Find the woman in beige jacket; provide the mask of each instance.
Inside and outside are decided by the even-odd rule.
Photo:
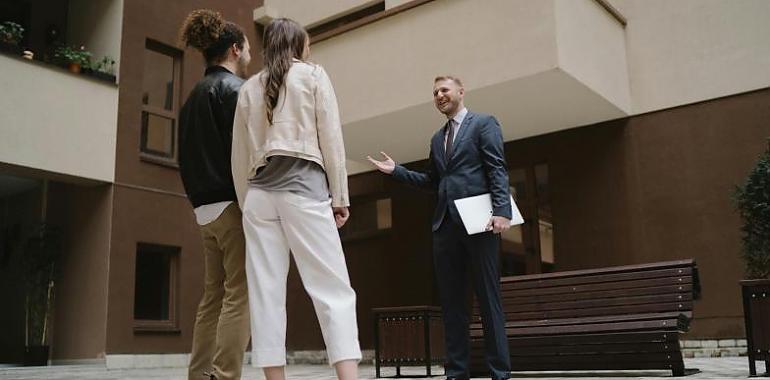
[[[349,205],[344,147],[337,101],[330,80],[323,68],[306,61],[309,54],[309,36],[300,25],[290,19],[275,19],[266,29],[263,43],[265,68],[241,86],[233,128],[232,165],[235,188],[243,213],[243,223],[247,246],[246,263],[252,331],[252,362],[263,369],[267,380],[284,379],[286,322],[286,289],[290,250],[293,255],[304,286],[313,302],[326,345],[329,362],[334,366],[340,379],[357,379],[357,362],[361,359],[355,310],[356,296],[351,286],[337,229],[346,223]]]

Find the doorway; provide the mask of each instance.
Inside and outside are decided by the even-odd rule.
[[[520,275],[553,272],[556,268],[554,245],[554,229],[550,197],[549,174],[548,165],[543,163],[522,167],[512,168],[508,170],[510,191],[524,219],[524,224],[512,227],[501,235],[500,267],[502,276]]]

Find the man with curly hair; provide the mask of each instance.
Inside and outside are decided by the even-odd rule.
[[[204,292],[196,316],[188,379],[240,379],[244,353],[250,336],[247,288],[245,269],[245,246],[241,218],[231,172],[232,125],[239,91],[250,59],[248,40],[239,26],[223,19],[220,13],[209,10],[195,10],[187,17],[180,31],[181,42],[200,51],[207,64],[204,78],[199,81],[191,92],[179,114],[179,160],[180,172],[186,193],[193,207],[197,222],[200,226],[204,249],[205,271]]]

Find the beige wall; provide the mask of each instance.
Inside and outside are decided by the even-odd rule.
[[[58,68],[7,56],[0,56],[0,88],[4,89],[0,94],[0,162],[108,182],[114,179],[118,90],[116,86],[82,76],[75,75]]]
[[[437,74],[450,73],[462,77],[466,83],[466,89],[470,90],[545,71],[557,66],[553,3],[548,1],[534,2],[519,0],[488,0],[482,8],[473,1],[439,1],[428,3],[397,15],[315,44],[311,48],[312,59],[325,67],[331,76],[339,98],[344,123],[348,123],[431,102],[432,81]],[[455,27],[445,28],[447,19],[486,20],[482,27],[464,27],[462,23]]]
[[[443,124],[442,117],[433,107],[431,91],[434,77],[441,74],[451,74],[462,78],[465,84],[467,106],[474,111],[495,114],[502,124],[504,138],[508,141],[625,116],[630,110],[623,27],[593,0],[562,1],[490,0],[481,3],[471,0],[430,2],[311,45],[311,59],[324,66],[329,73],[339,100],[344,127],[350,174],[370,170],[365,160],[366,155],[385,150],[401,163],[426,158],[430,136]],[[485,20],[480,23],[460,22],[447,26],[450,20]],[[587,56],[584,51],[601,51]]]
[[[73,45],[82,45],[93,54],[92,60],[99,61],[106,55],[113,58],[116,62],[114,73],[117,75],[120,56],[120,48],[122,28],[123,8],[123,0],[69,0],[68,30],[68,42]]]
[[[621,108],[635,114],[657,110],[770,86],[770,45],[765,40],[770,33],[770,2],[762,0],[650,0],[609,0],[629,22],[620,34],[621,25],[593,0],[556,0],[554,14],[546,1],[533,2],[512,1],[485,1],[482,6],[473,1],[439,1],[424,5],[397,16],[314,45],[314,59],[327,66],[338,88],[346,121],[354,121],[424,100],[423,78],[427,72],[434,73],[441,67],[464,77],[471,86],[483,86],[503,80],[497,73],[537,66],[543,63],[543,53],[554,43],[533,37],[555,25],[557,31],[558,57],[551,57],[552,65],[564,70]],[[485,21],[484,28],[441,28],[441,33],[428,32],[436,27],[433,21],[447,18]],[[388,75],[361,80],[362,66],[378,70],[398,72],[400,77],[397,87]],[[449,51],[441,41],[450,41],[468,53],[454,56],[448,61],[442,51]],[[510,59],[504,69],[490,64],[496,60],[483,53],[493,52]],[[288,7],[302,8],[300,1],[284,7],[285,16],[304,17],[300,11]],[[377,89],[375,94],[369,93],[364,96],[350,89],[360,85]],[[332,13],[345,2],[329,2],[325,10]],[[401,3],[397,1],[388,3],[389,8]],[[466,63],[475,57],[479,62]],[[419,25],[412,25],[419,17]]]
[[[770,44],[767,39],[770,34],[770,1],[762,0],[609,0],[627,18],[626,39],[632,94],[633,113],[638,114],[770,86]]]
[[[50,221],[63,229],[64,241],[63,251],[60,258],[55,291],[55,311],[52,323],[52,360],[64,363],[68,360],[104,358],[106,344],[108,265],[112,218],[111,206],[112,198],[112,185],[86,186],[52,184],[49,197]]]
[[[349,170],[353,173],[368,170],[361,165],[364,155],[384,149],[398,153],[402,162],[426,157],[428,151],[425,142],[441,122],[430,105],[431,78],[438,73],[450,73],[462,77],[466,84],[466,103],[475,110],[494,113],[503,121],[505,139],[509,141],[625,116],[663,109],[770,86],[770,45],[765,40],[770,33],[770,2],[759,0],[648,0],[610,0],[628,21],[625,28],[594,0],[514,1],[474,1],[435,1],[312,45],[312,58],[328,70],[338,95],[349,148]],[[481,25],[462,24],[447,29],[442,23],[452,19],[485,20]],[[550,70],[560,71],[575,80],[568,84],[557,74],[543,75]],[[402,124],[408,124],[409,141],[404,141]],[[592,96],[603,98],[598,103]]]
[[[630,114],[631,108],[630,93],[626,57],[626,46],[623,25],[594,0],[556,0],[555,4],[556,30],[559,67],[586,85],[625,112]]]

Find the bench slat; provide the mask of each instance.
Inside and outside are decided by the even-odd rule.
[[[514,349],[510,351],[511,356],[523,356],[521,357],[535,356],[571,354],[599,354],[622,353],[664,352],[674,352],[679,350],[679,345],[675,346],[662,342],[647,342],[643,343],[626,343],[604,344],[573,346],[539,346]]]
[[[600,333],[616,331],[655,330],[674,330],[681,331],[680,324],[678,319],[670,319],[666,320],[640,321],[611,323],[605,323],[578,325],[550,326],[526,327],[516,328],[518,327],[506,327],[506,334],[513,335],[536,335],[586,333],[598,332]]]
[[[677,353],[674,355],[680,355],[678,346],[674,347],[663,343],[637,343],[635,344],[620,344],[592,345],[585,351],[581,351],[581,347],[577,346],[555,346],[529,347],[510,351],[511,358],[519,358],[523,360],[536,357],[571,356],[604,356],[624,354],[635,354],[640,355],[649,353],[654,354]],[[482,351],[475,351],[471,358],[484,360],[485,356]]]
[[[511,357],[512,364],[515,363],[599,363],[607,361],[617,361],[633,363],[634,362],[666,362],[674,360],[682,360],[681,352],[663,352],[661,353],[632,353],[600,354],[554,355],[527,357]]]
[[[551,286],[538,288],[516,289],[511,288],[508,284],[501,284],[501,297],[520,296],[554,295],[559,294],[571,294],[611,290],[643,288],[649,287],[683,285],[693,285],[693,277],[689,276],[683,277],[670,277],[634,280],[624,281],[621,283],[596,283],[579,285],[559,286]]]
[[[607,298],[620,297],[628,295],[646,295],[669,294],[692,294],[692,283],[681,285],[677,284],[665,286],[647,287],[640,287],[627,289],[607,290],[603,290],[583,293],[571,292],[567,294],[535,295],[525,296],[518,296],[513,292],[506,290],[506,294],[502,299],[503,303],[512,305],[523,304],[552,302],[569,301],[599,298]]]
[[[603,333],[617,331],[669,330],[674,331],[683,331],[688,326],[681,326],[678,319],[670,319],[666,320],[644,321],[621,322],[615,323],[603,323],[580,325],[547,326],[527,327],[505,327],[506,335],[526,336],[524,335],[547,335],[564,334],[587,333]],[[483,337],[483,331],[481,330],[470,330],[471,337]]]
[[[539,320],[511,321],[506,321],[505,327],[525,327],[548,326],[573,325],[591,324],[611,322],[621,322],[640,321],[659,320],[680,319],[684,321],[688,320],[687,316],[677,312],[670,312],[666,313],[629,314],[626,315],[604,316],[577,318],[551,319]],[[482,329],[482,323],[472,323],[470,329]]]
[[[564,346],[586,346],[594,344],[613,344],[617,343],[632,344],[643,342],[650,342],[678,344],[678,338],[680,334],[676,332],[657,330],[659,331],[651,331],[621,332],[597,334],[568,334],[556,336],[530,336],[524,337],[508,336],[509,345],[512,349],[531,346],[557,345]],[[483,349],[483,342],[480,340],[475,340],[471,342],[472,346]]]
[[[680,260],[633,265],[619,266],[579,270],[569,271],[563,271],[547,273],[513,276],[504,277],[504,282],[522,282],[536,280],[552,280],[564,278],[576,277],[590,275],[595,275],[630,272],[640,272],[676,268],[682,267],[689,268],[696,268],[695,263],[693,259]]]
[[[681,364],[674,360],[670,361],[647,362],[635,361],[628,362],[622,361],[618,361],[613,358],[608,358],[606,362],[592,363],[560,363],[556,362],[550,363],[512,363],[512,371],[541,371],[546,370],[563,371],[574,370],[578,371],[597,370],[672,370]],[[479,377],[488,376],[488,371],[484,363],[471,362],[471,373],[472,377]]]
[[[680,312],[686,315],[690,315],[693,307],[693,301],[687,301],[689,302],[662,304],[630,305],[626,306],[618,306],[584,309],[563,310],[541,311],[523,312],[519,313],[507,308],[503,308],[507,321],[520,320],[530,320],[553,319],[577,317],[586,317],[606,315],[640,314],[649,313]],[[475,321],[480,321],[480,316],[475,315],[472,320]]]
[[[547,311],[568,309],[572,310],[577,309],[588,309],[602,307],[634,305],[663,304],[692,301],[692,294],[670,294],[668,295],[634,296],[610,298],[599,298],[590,300],[570,301],[546,303],[528,304],[521,305],[511,304],[503,301],[503,309],[518,312]]]

